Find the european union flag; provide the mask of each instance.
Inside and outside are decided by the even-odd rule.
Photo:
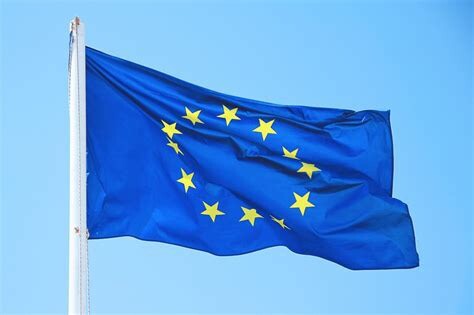
[[[87,216],[90,239],[124,236],[179,245],[220,255],[238,255],[282,244],[297,253],[318,256],[352,269],[410,268],[418,266],[412,222],[405,204],[392,197],[393,153],[389,112],[348,110],[294,106],[281,106],[227,95],[196,86],[151,69],[87,48],[86,53],[87,117],[87,194]]]

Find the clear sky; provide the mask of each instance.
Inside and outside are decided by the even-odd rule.
[[[283,104],[296,104],[355,109],[390,109],[395,146],[395,171],[394,196],[408,204],[414,221],[421,266],[411,270],[373,271],[352,271],[316,257],[297,255],[281,247],[234,257],[219,257],[185,248],[127,238],[90,241],[90,279],[91,309],[93,313],[265,313],[472,313],[473,189],[473,128],[472,59],[473,3],[454,1],[326,1],[244,1],[226,2],[90,1],[86,2],[2,1],[1,6],[1,271],[0,313],[65,313],[67,309],[69,144],[67,87],[68,23],[77,14],[86,24],[86,44],[97,49],[153,68],[199,85],[230,94]]]

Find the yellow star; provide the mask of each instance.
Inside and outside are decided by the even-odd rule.
[[[302,167],[296,172],[301,173],[306,173],[310,179],[311,177],[312,179],[312,173],[320,171],[319,167],[318,169],[314,164],[309,163],[301,162],[302,163]]]
[[[174,142],[169,138],[167,138],[168,141],[167,146],[169,146],[174,149],[175,153],[179,155],[179,154],[184,155],[182,151],[179,148],[178,144],[175,142]]]
[[[205,209],[203,212],[200,213],[203,215],[208,215],[214,223],[217,215],[223,215],[226,213],[221,212],[218,208],[218,206],[219,202],[217,202],[213,205],[211,206],[209,205],[205,202],[203,202]]]
[[[292,159],[300,160],[299,159],[296,155],[297,155],[299,149],[297,148],[292,151],[288,151],[285,147],[282,147],[284,155],[282,156]]]
[[[232,120],[240,120],[240,119],[236,114],[238,110],[238,108],[228,109],[225,105],[221,105],[223,106],[223,114],[217,116],[217,117],[225,119],[227,127],[229,125]]]
[[[289,207],[292,208],[298,208],[303,216],[304,216],[306,209],[306,208],[310,208],[315,206],[310,202],[308,201],[310,194],[310,192],[307,192],[305,195],[301,196],[296,193],[293,193],[296,201]]]
[[[257,213],[256,209],[250,209],[243,207],[241,207],[244,213],[244,216],[238,221],[240,222],[245,221],[249,221],[252,226],[254,226],[255,219],[258,218],[262,218],[264,217]]]
[[[275,120],[274,119],[268,122],[263,121],[265,120],[259,119],[259,124],[261,125],[253,130],[255,132],[260,132],[262,136],[263,140],[265,140],[268,134],[277,134],[275,130],[272,129],[272,126]]]
[[[200,123],[203,124],[203,122],[198,117],[201,111],[202,110],[198,110],[194,112],[191,112],[186,106],[185,109],[186,115],[182,117],[190,121],[194,126],[196,123]]]
[[[164,127],[161,130],[168,135],[168,137],[172,139],[174,134],[183,134],[178,130],[176,128],[176,123],[170,124],[166,123],[165,121],[161,120],[161,123],[162,121]]]
[[[189,174],[185,174],[187,173],[181,168],[181,171],[182,177],[176,181],[182,184],[183,184],[186,194],[187,192],[189,187],[196,188],[193,182],[192,181],[193,175],[194,177],[194,172]]]
[[[276,219],[275,217],[271,216],[270,216],[273,221],[277,223],[284,229],[289,229],[287,230],[291,229],[289,227],[285,225],[284,220],[285,219]]]

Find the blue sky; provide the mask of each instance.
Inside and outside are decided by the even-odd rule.
[[[297,255],[284,248],[273,248],[242,256],[220,257],[180,247],[125,238],[90,241],[90,275],[91,309],[93,313],[276,313],[472,313],[473,196],[472,57],[473,3],[454,1],[299,1],[160,2],[146,1],[28,2],[3,0],[1,4],[1,214],[0,218],[1,258],[0,313],[64,313],[67,309],[69,140],[67,86],[68,22],[77,14],[86,24],[86,42],[89,46],[224,93],[277,103],[355,109],[390,109],[395,147],[395,171],[394,196],[408,204],[414,221],[421,266],[411,270],[371,271],[354,272],[315,257]]]

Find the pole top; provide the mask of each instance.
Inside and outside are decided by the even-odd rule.
[[[81,23],[80,19],[77,15],[75,18],[71,20],[70,25],[70,31],[77,29],[77,28]]]

